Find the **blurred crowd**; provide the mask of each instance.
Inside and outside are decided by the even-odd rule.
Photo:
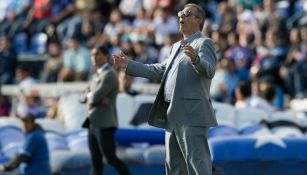
[[[21,88],[27,88],[37,83],[88,81],[93,73],[90,57],[90,49],[98,45],[107,45],[111,54],[122,51],[132,59],[145,63],[160,63],[166,59],[173,43],[181,39],[180,34],[177,13],[187,3],[196,3],[202,6],[206,13],[206,21],[202,32],[213,40],[218,56],[215,76],[212,81],[211,94],[213,100],[233,104],[238,108],[250,106],[261,108],[269,112],[286,109],[290,99],[307,98],[307,0],[177,0],[33,0],[0,0],[0,85],[7,84],[19,84]],[[20,116],[30,112],[39,118],[45,117],[54,118],[56,114],[56,108],[57,98],[43,99],[34,94],[30,96],[21,96],[16,107],[12,107],[12,102],[8,97],[0,96],[0,116],[6,116],[13,115]],[[47,39],[41,44],[46,47],[46,51],[35,56],[44,58],[44,65],[37,75],[33,75],[31,66],[25,66],[18,59],[24,53],[32,52],[31,47],[37,35]],[[129,76],[119,69],[120,91],[133,95],[139,94],[130,87],[134,83],[160,83],[149,80]],[[20,48],[20,36],[24,36],[25,47]]]

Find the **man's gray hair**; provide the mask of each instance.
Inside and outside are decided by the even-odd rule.
[[[201,6],[198,5],[193,3],[188,3],[190,4],[186,4],[184,7],[184,8],[188,7],[192,7],[196,9],[196,13],[195,16],[201,20],[201,23],[199,27],[201,31],[202,31],[205,21],[205,13]]]

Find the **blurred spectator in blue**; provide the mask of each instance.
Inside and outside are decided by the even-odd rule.
[[[8,9],[8,13],[6,18],[0,28],[0,32],[2,32],[12,38],[14,37],[16,33],[21,31],[20,26],[21,28],[22,24],[26,18],[31,6],[31,1],[29,0],[12,0]]]
[[[123,34],[126,26],[126,24],[123,20],[123,17],[121,11],[117,9],[113,9],[111,12],[109,21],[106,25],[104,29],[104,39],[103,43],[113,43],[120,38],[120,35]]]
[[[215,76],[213,78],[211,82],[210,95],[213,100],[222,102],[223,101],[225,100],[222,98],[226,96],[227,88],[224,81],[226,72],[226,66],[223,60],[227,58],[221,58],[223,59],[218,59],[216,66]]]
[[[218,61],[217,69],[216,74],[212,81],[212,88],[210,89],[210,93],[213,99],[217,101],[226,102],[231,102],[234,100],[235,94],[235,89],[236,87],[239,83],[239,79],[237,73],[235,64],[232,58],[222,58],[222,59]]]
[[[295,45],[295,41],[293,41],[294,39],[291,39],[291,35],[290,34],[290,38],[293,42],[291,43],[293,44],[291,48],[290,49],[287,59],[284,66],[281,70],[281,74],[289,91],[290,96],[293,98],[302,98],[307,97],[307,81],[306,83],[307,76],[306,71],[307,73],[307,42],[305,41],[303,42],[299,45]],[[297,33],[292,33],[297,31],[292,29],[291,33],[292,34],[296,36]]]
[[[0,165],[0,171],[11,171],[19,167],[19,175],[51,175],[51,171],[49,155],[48,147],[46,139],[45,139],[42,127],[35,122],[35,118],[30,114],[29,114],[22,118],[22,124],[23,130],[25,134],[25,138],[24,145],[22,151],[18,154],[9,162],[3,165]]]
[[[217,53],[217,58],[219,59],[223,58],[224,54],[224,53],[227,49],[228,48],[227,43],[226,37],[217,31],[213,31],[211,37],[214,44],[215,49]]]
[[[42,103],[42,99],[38,96],[37,91],[35,91],[31,88],[36,84],[36,80],[31,76],[31,71],[29,67],[22,65],[20,65],[16,70],[16,80],[18,84],[21,89],[22,94],[18,100],[16,107],[14,110],[15,115],[18,116],[22,117],[28,114],[29,113],[33,115],[37,118],[41,118],[45,117],[46,113],[46,108]]]
[[[288,37],[288,34],[286,26],[286,14],[277,8],[276,0],[263,0],[263,4],[264,10],[263,14],[264,14],[263,18],[259,21],[260,28],[263,35],[262,34],[262,38],[265,38],[266,36],[266,31],[273,26],[274,26],[279,29],[281,35],[279,36],[284,36],[280,38],[282,42],[287,42],[288,40],[287,35]]]
[[[175,36],[174,35],[170,35],[166,37],[164,41],[164,45],[162,47],[159,52],[158,62],[161,63],[165,61],[168,57],[171,50],[172,45],[173,45],[176,40]]]
[[[140,40],[133,44],[134,48],[134,50],[136,54],[135,60],[141,62],[145,64],[152,64],[157,62],[158,60],[158,50],[153,47],[144,42],[145,41]]]
[[[218,31],[222,34],[227,34],[227,33],[235,31],[237,21],[234,9],[230,7],[227,3],[228,2],[221,2],[218,8],[218,12],[219,16],[217,23],[218,27]]]
[[[130,38],[132,42],[134,42],[138,40],[143,40],[149,43],[153,43],[153,42],[149,35],[150,35],[150,24],[151,22],[147,15],[146,17],[146,13],[145,9],[141,8],[137,9],[135,18],[134,19],[132,22],[131,29],[130,30],[124,32],[128,33]]]
[[[287,57],[282,68],[281,67],[280,73],[284,81],[289,93],[290,97],[294,98],[297,90],[301,85],[304,81],[299,82],[301,81],[295,76],[299,74],[299,73],[297,68],[299,63],[298,62],[300,58],[300,43],[301,45],[300,30],[297,28],[293,28],[290,32],[290,42]],[[299,85],[299,87],[296,86]]]
[[[35,33],[44,32],[46,28],[51,21],[52,9],[52,0],[33,0],[31,8],[27,16],[22,25],[25,30],[30,34],[30,36],[34,35]]]
[[[68,48],[69,49],[64,52],[63,59],[63,67],[61,71],[60,70],[59,79],[61,81],[86,81],[88,78],[89,73],[91,72],[91,68],[90,51],[86,48],[80,45],[80,41],[77,37],[73,37],[67,41]]]
[[[62,48],[59,42],[53,41],[55,42],[50,42],[48,45],[48,53],[46,62],[45,62],[41,77],[42,82],[48,82],[46,83],[53,82],[57,82],[59,73],[62,67],[63,62],[62,53]]]
[[[83,44],[89,48],[92,48],[98,44],[99,38],[103,32],[104,27],[106,24],[107,23],[105,18],[101,12],[101,9],[97,7],[93,10],[92,10],[87,18],[83,20],[82,24],[81,35]]]
[[[152,64],[157,62],[158,60],[158,52],[156,48],[149,45],[143,41],[141,40],[140,40],[133,44],[134,51],[136,55],[135,57],[135,61],[141,62],[145,64]],[[149,83],[149,80],[145,78],[139,77],[135,77],[134,80],[135,83]]]
[[[288,17],[290,18],[287,19],[287,26],[288,30],[290,30],[295,27],[305,26],[307,23],[307,19],[306,21],[307,15],[307,2],[304,0],[298,0],[296,1],[290,1],[290,5],[292,5],[292,9],[290,9],[290,15],[292,14],[293,15]]]
[[[53,24],[57,25],[65,20],[73,14],[75,10],[74,0],[52,0],[52,4],[51,15],[52,16],[51,21]]]
[[[250,57],[249,53],[251,52],[249,48],[247,47],[241,46],[239,43],[239,35],[238,35],[235,33],[229,33],[227,36],[227,42],[229,47],[225,52],[225,56],[226,58],[230,58],[234,60],[237,70],[238,76],[240,81],[248,81],[249,79],[249,71],[251,63],[253,58]]]
[[[265,40],[265,44],[262,46],[257,47],[257,53],[260,59],[256,60],[256,64],[251,68],[251,72],[252,76],[256,76],[259,80],[260,79],[268,77],[274,77],[278,94],[277,97],[276,106],[281,109],[283,108],[284,102],[283,94],[286,92],[286,88],[280,76],[279,71],[282,63],[285,59],[287,54],[287,49],[282,45],[281,36],[282,36],[278,29],[274,27],[268,29],[266,33]]]
[[[224,84],[225,82],[227,93],[226,91],[226,96],[224,97],[226,102],[232,102],[235,96],[235,89],[239,83],[239,78],[237,72],[236,66],[234,60],[232,59],[227,59],[227,58],[222,61],[225,61],[226,73],[225,71]]]
[[[35,95],[23,95],[20,97],[20,101],[18,103],[16,111],[16,116],[21,118],[29,114],[33,115],[33,117],[38,118],[44,118],[46,117],[47,109],[42,103],[42,99],[39,96]]]
[[[251,43],[256,42],[257,44],[262,42],[261,37],[261,32],[259,27],[258,20],[259,16],[253,11],[249,10],[245,10],[240,14],[238,16],[238,21],[237,25],[236,32],[239,36],[239,42],[240,46],[247,47],[247,48],[251,47]]]
[[[93,36],[95,32],[99,32],[96,28],[101,28],[103,25],[100,20],[100,15],[97,23],[96,17],[97,19],[97,14],[101,15],[100,14],[97,7],[98,4],[96,0],[75,0],[74,7],[75,5],[75,12],[73,16],[69,18],[63,23],[60,24],[57,28],[57,34],[59,38],[61,38],[62,43],[65,44],[69,38],[73,37],[74,36],[78,38],[81,43],[86,43]],[[95,22],[93,22],[93,17],[95,20]]]
[[[12,46],[10,41],[8,37],[4,36],[0,36],[0,87],[2,83],[3,84],[12,84],[14,81],[15,74],[15,70],[18,65],[17,54],[15,50]]]
[[[166,37],[171,34],[175,34],[179,33],[179,25],[177,17],[174,16],[169,14],[167,10],[167,8],[159,7],[154,11],[153,18],[150,29],[152,31],[154,38],[155,44],[160,47],[162,46]]]
[[[136,14],[138,9],[140,9],[143,5],[143,0],[121,0],[119,6],[120,11],[127,17],[134,18]]]
[[[46,32],[50,40],[57,40],[61,39],[62,40],[64,38],[58,38],[56,30],[57,30],[57,26],[63,23],[67,23],[68,22],[70,17],[73,16],[76,8],[75,7],[75,3],[74,5],[75,0],[52,0],[52,5],[50,21],[46,28]]]

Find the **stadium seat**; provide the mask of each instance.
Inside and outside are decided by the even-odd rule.
[[[47,47],[47,38],[48,40],[47,34],[43,33],[38,33],[33,36],[32,35],[31,42],[31,52],[34,54],[42,54],[46,53]]]
[[[307,98],[303,98],[305,99],[294,99],[290,101],[290,108],[295,111],[300,112],[307,112]]]
[[[61,150],[66,150],[68,151],[69,149],[68,144],[64,135],[56,132],[48,131],[45,134],[45,135],[48,145],[49,151],[51,152]]]
[[[296,114],[295,112],[287,111],[284,111],[280,112],[275,112],[271,114],[269,119],[267,119],[271,122],[280,121],[286,121],[291,122],[297,125],[301,125],[303,124],[301,119],[297,117],[296,118]]]
[[[88,174],[90,169],[90,156],[88,151],[65,151],[62,150],[58,151],[54,151],[50,153],[50,158],[52,173],[58,175],[81,175]]]
[[[77,93],[72,93],[65,95],[61,96],[61,98],[58,103],[58,117],[64,121],[64,126],[66,130],[66,132],[72,132],[81,130],[82,123],[83,123],[85,119],[88,114],[87,106],[85,104],[81,104],[79,101],[79,94]]]
[[[148,114],[149,114],[150,107],[147,106],[153,103],[155,99],[155,95],[143,94],[139,94],[141,95],[136,95],[134,98],[134,116],[132,120],[135,126],[136,125],[140,125],[143,123],[145,123],[145,125],[142,125],[142,128],[151,128],[147,123]],[[140,108],[141,106],[143,109],[144,110],[139,110]],[[134,118],[135,117],[137,118]]]
[[[131,128],[131,126],[129,123],[131,120],[134,114],[134,98],[131,96],[125,93],[121,93],[117,95],[116,105],[117,109],[118,121],[119,127],[124,128]]]
[[[28,43],[27,45],[28,39],[28,35],[25,33],[17,33],[14,37],[13,41],[13,45],[15,49],[17,52],[18,53],[26,53],[28,50]]]
[[[281,127],[276,127],[271,129],[271,132],[275,135],[281,137],[296,137],[300,138],[304,136],[304,134],[300,129],[296,127],[284,126],[279,126]]]
[[[165,147],[164,145],[153,145],[146,149],[145,148],[144,155],[145,163],[148,165],[164,165],[166,152]]]
[[[68,145],[69,149],[73,151],[79,151],[83,150],[88,151],[88,131],[86,130],[80,130],[82,131],[77,131],[70,133],[69,132],[66,136],[66,138]]]
[[[219,171],[213,174],[234,175],[252,175],[302,175],[307,171],[307,146],[306,148],[307,140],[304,138],[281,138],[274,136],[267,137],[261,136],[255,138],[238,136],[239,137],[223,138],[219,137],[210,139],[209,142],[211,150],[214,169]]]
[[[220,125],[226,125],[231,127],[235,127],[235,108],[231,105],[226,103],[216,102],[212,102],[213,107],[216,115],[217,120]]]
[[[118,144],[123,145],[128,145],[128,146],[135,143],[139,143],[158,144],[164,144],[165,140],[165,135],[164,130],[160,129],[137,129],[119,128],[116,133],[115,137]]]
[[[237,129],[241,130],[242,129],[248,126],[249,126],[260,123],[263,120],[268,119],[269,115],[266,111],[260,109],[254,108],[244,108],[240,109],[237,109],[236,116],[236,125]]]
[[[217,137],[222,137],[237,136],[239,135],[238,131],[234,128],[226,125],[220,125],[216,127],[214,127],[209,129],[208,134],[208,138]]]
[[[21,129],[22,125],[21,120],[19,118],[15,117],[0,117],[0,127],[7,126],[14,126]]]
[[[240,130],[239,133],[241,135],[250,135],[254,136],[267,135],[271,134],[271,132],[265,125],[259,124],[253,124],[255,125],[250,125]]]
[[[53,119],[39,118],[41,119],[36,119],[36,122],[42,126],[45,131],[51,131],[59,133],[64,134],[66,130],[65,129],[64,122],[60,120]]]
[[[24,136],[22,131],[20,128],[13,126],[2,126],[0,129],[0,136],[1,154],[2,154],[6,157],[11,159],[12,158],[18,153],[22,147],[24,140]]]

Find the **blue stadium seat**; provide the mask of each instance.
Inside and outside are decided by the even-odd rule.
[[[13,40],[13,45],[15,49],[17,52],[18,53],[24,53],[28,52],[28,43],[27,45],[28,39],[28,35],[25,33],[17,33]]]
[[[240,135],[244,135],[259,134],[269,134],[271,133],[269,129],[265,126],[261,124],[253,124],[255,125],[248,126],[244,128],[239,131]]]
[[[67,142],[65,136],[64,136],[61,134],[55,132],[49,131],[48,130],[45,134],[45,135],[48,145],[50,153],[52,151],[65,150],[69,150]]]
[[[165,135],[164,130],[158,129],[131,129],[125,128],[127,129],[119,128],[116,133],[115,137],[118,144],[123,145],[129,145],[133,143],[140,143],[159,144],[164,144],[165,140]]]
[[[62,150],[58,151],[54,151],[50,153],[50,158],[51,166],[53,174],[62,175],[81,175],[88,174],[90,169],[90,157],[89,152],[79,151],[67,151]]]
[[[281,138],[271,135],[269,137],[261,136],[257,137],[257,138],[240,136],[228,138],[223,137],[216,138],[212,138],[209,140],[214,168],[217,172],[214,174],[233,175],[252,175],[250,174],[259,175],[302,175],[307,173],[307,146],[306,148],[307,140],[303,138]]]
[[[33,36],[32,35],[31,42],[31,52],[34,54],[42,54],[46,53],[47,47],[47,40],[48,38],[46,34],[44,33],[38,33]]]
[[[66,139],[70,150],[74,151],[83,150],[88,150],[88,134],[87,130],[80,130],[82,131],[78,131],[70,133],[66,135]]]
[[[222,137],[235,136],[239,135],[237,130],[234,128],[229,126],[223,125],[219,125],[219,126],[211,128],[208,133],[208,138],[217,137]]]
[[[154,145],[148,148],[144,151],[144,158],[147,165],[164,165],[165,161],[165,157],[166,153],[165,146],[163,145]]]
[[[13,158],[16,154],[20,152],[20,150],[22,147],[24,139],[24,137],[23,133],[21,129],[14,126],[4,126],[0,128],[0,139],[1,151],[4,156],[8,158]]]

